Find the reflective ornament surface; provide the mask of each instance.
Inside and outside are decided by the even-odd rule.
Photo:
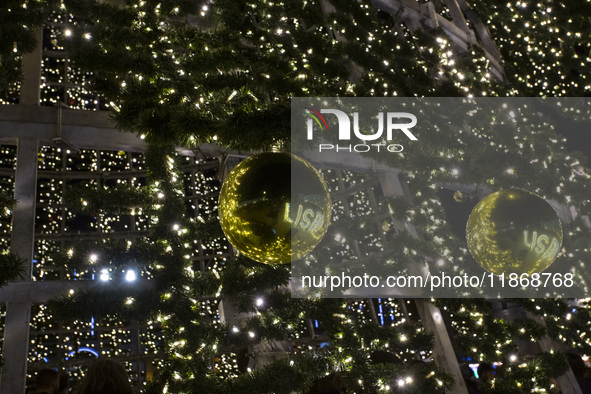
[[[473,257],[484,269],[497,275],[504,273],[526,273],[530,274],[541,272],[552,264],[559,252],[561,246],[563,234],[560,220],[550,204],[535,194],[519,189],[508,189],[498,191],[487,196],[478,203],[469,216],[466,229],[468,246]]]
[[[327,187],[318,171],[309,163],[300,157],[287,153],[264,152],[253,156],[241,162],[231,171],[222,187],[219,200],[219,214],[221,226],[230,243],[243,254],[255,261],[272,265],[284,264],[301,258],[311,251],[321,240],[329,226],[331,203]]]

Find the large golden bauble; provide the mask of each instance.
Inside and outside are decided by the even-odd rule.
[[[272,265],[287,263],[301,258],[311,251],[320,241],[326,232],[330,219],[331,204],[328,189],[320,174],[312,165],[300,157],[287,153],[276,153],[268,152],[255,155],[239,163],[229,174],[222,187],[219,200],[219,214],[221,226],[230,243],[240,252],[255,261]]]
[[[474,258],[484,269],[497,275],[515,273],[539,273],[551,265],[560,250],[563,236],[561,224],[556,212],[548,202],[533,193],[517,189],[507,189],[498,191],[489,195],[480,201],[470,214],[467,224],[467,241],[470,251]]]

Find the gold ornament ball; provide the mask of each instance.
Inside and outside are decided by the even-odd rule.
[[[253,156],[241,162],[230,172],[221,189],[219,200],[219,214],[221,226],[230,243],[240,252],[255,261],[272,265],[284,264],[305,257],[321,240],[329,226],[331,202],[328,189],[322,177],[312,165],[300,157],[287,153],[264,152]]]
[[[466,232],[468,246],[473,257],[484,269],[497,275],[514,273],[521,274],[525,273],[529,274],[541,272],[550,266],[558,254],[561,247],[563,235],[560,220],[551,205],[543,199],[533,193],[518,189],[506,189],[490,194],[479,202],[470,214],[467,224]]]

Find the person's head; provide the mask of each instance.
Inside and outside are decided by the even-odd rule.
[[[578,354],[572,353],[568,353],[567,356],[567,360],[576,378],[581,377],[584,375],[586,368],[585,364],[582,358]]]
[[[485,362],[481,362],[479,365],[478,370],[478,374],[481,380],[485,381],[489,381],[495,378],[495,374],[494,367],[489,363]]]
[[[343,383],[339,373],[333,373],[319,379],[315,381],[313,386],[305,394],[338,394],[342,392]]]
[[[90,367],[78,391],[79,394],[132,394],[133,392],[127,373],[122,365],[110,359],[99,359]]]
[[[44,369],[39,371],[37,375],[36,380],[37,391],[41,391],[49,393],[56,393],[58,389],[59,385],[59,376],[58,372],[52,369]]]
[[[63,394],[68,393],[69,383],[69,378],[68,374],[63,371],[59,373],[59,381],[58,394]]]

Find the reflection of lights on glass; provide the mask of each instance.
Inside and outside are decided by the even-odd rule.
[[[540,272],[551,264],[559,253],[562,236],[562,231],[559,218],[553,208],[546,202],[538,196],[523,190],[514,189],[497,191],[481,200],[470,215],[467,226],[467,238],[469,247],[476,261],[487,270],[498,275],[505,272],[520,273],[529,273]]]
[[[278,153],[266,152],[249,158],[234,168],[224,183],[219,200],[220,223],[224,232],[234,247],[253,260],[272,265],[282,264],[300,258],[307,253],[320,241],[326,230],[330,216],[330,200],[325,186],[314,169],[299,160],[295,160],[300,172],[305,171],[305,178],[312,183],[305,188],[306,194],[297,194],[296,201],[291,201],[289,190],[290,168],[294,156]],[[245,181],[254,175],[257,180],[258,195],[245,194],[246,189],[253,185]],[[283,171],[284,175],[271,180],[265,175],[269,169]],[[244,177],[249,174],[249,178]]]
[[[126,273],[125,279],[128,281],[135,281],[136,277],[136,275],[135,271],[131,270],[128,270]]]
[[[99,353],[95,350],[91,348],[87,347],[81,347],[79,348],[78,349],[78,353],[86,352],[90,353],[96,357],[99,357]],[[71,351],[71,352],[67,354],[70,356],[74,356],[76,352],[77,351]]]
[[[109,271],[106,269],[102,269],[101,272],[100,277],[99,277],[101,281],[108,281],[110,278]]]

